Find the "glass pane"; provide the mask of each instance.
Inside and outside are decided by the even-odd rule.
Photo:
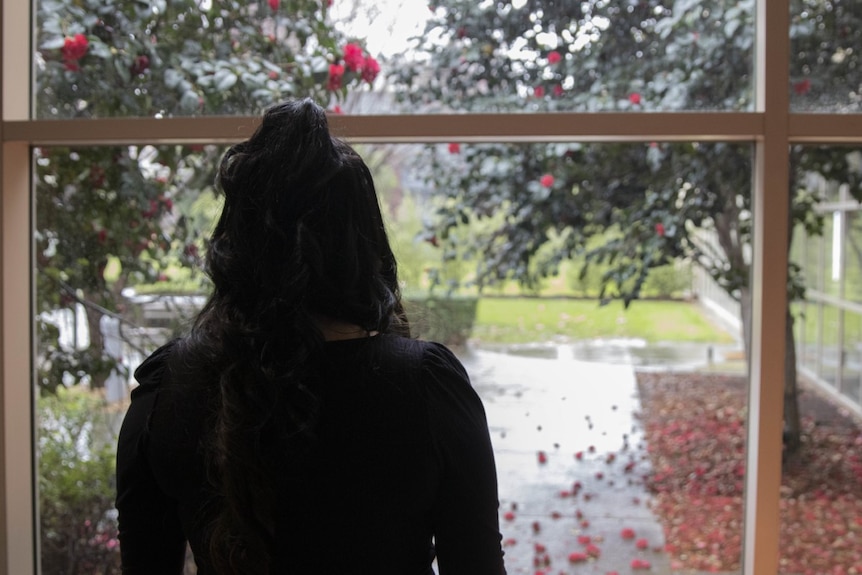
[[[862,507],[862,479],[858,472],[858,439],[862,426],[859,387],[860,376],[859,349],[861,316],[840,310],[826,303],[823,307],[826,320],[824,326],[823,373],[813,386],[806,386],[798,396],[802,442],[796,450],[785,445],[782,486],[781,574],[814,573],[850,573],[858,564],[858,545],[852,534],[858,529],[859,511]],[[829,386],[837,386],[837,377],[841,377],[839,392],[848,403],[841,403]],[[837,319],[843,314],[844,341],[835,341],[840,333]]]
[[[790,38],[791,46],[790,79],[791,108],[797,112],[856,113],[862,112],[862,99],[859,95],[859,88],[862,83],[858,46],[862,45],[862,15],[855,0],[841,0],[829,2],[821,2],[817,0],[792,0],[791,5],[791,19]]]
[[[817,306],[803,303],[797,303],[793,305],[794,312],[797,343],[797,359],[800,366],[812,371],[816,371],[817,351],[816,330],[817,320],[816,316]]]
[[[862,406],[862,357],[862,314],[844,311],[844,350],[841,391],[855,406]]]
[[[212,165],[221,149],[209,146],[192,148],[176,147],[89,148],[85,149],[41,148],[34,151],[36,170],[36,235],[37,377],[39,396],[37,411],[38,506],[42,574],[119,573],[114,471],[117,433],[128,403],[132,372],[142,359],[182,327],[207,286],[196,266],[218,202],[211,193]]]
[[[837,387],[838,374],[840,370],[841,341],[840,337],[839,324],[840,312],[836,307],[828,304],[822,304],[823,326],[821,345],[821,366],[820,377],[826,382],[833,387]]]
[[[463,361],[485,405],[498,467],[501,525],[510,573],[550,564],[557,571],[590,562],[597,570],[738,570],[741,546],[746,370],[737,335],[716,325],[703,297],[692,297],[691,261],[710,267],[717,289],[737,298],[747,296],[751,148],[745,144],[527,145],[358,146],[374,173],[402,278],[404,295],[417,335],[448,342]],[[128,403],[131,370],[162,341],[183,330],[209,288],[198,267],[218,204],[210,189],[221,147],[37,149],[37,272],[39,382],[44,398],[39,410],[40,513],[43,573],[93,573],[93,565],[116,566],[116,530],[111,481],[115,429]],[[74,497],[88,505],[71,513],[59,504]],[[59,553],[76,545],[83,550],[74,558]],[[722,244],[720,234],[739,237],[738,243]],[[686,224],[695,221],[708,241]],[[622,298],[640,294],[626,309]],[[744,262],[741,269],[728,268],[729,261]],[[618,165],[633,167],[621,176]]]
[[[845,249],[844,254],[845,262],[844,297],[851,301],[862,302],[862,211],[848,211],[846,215]]]
[[[397,0],[382,5],[368,0],[347,3],[316,0],[219,3],[187,0],[151,3],[41,0],[37,1],[36,114],[39,118],[252,114],[271,103],[290,97],[310,96],[334,110],[356,113],[429,113],[466,110],[485,112],[588,111],[752,110],[753,0],[726,5],[693,2],[673,5],[656,2],[621,5],[598,1],[567,3],[548,0],[498,2],[451,0],[434,3],[430,10]]]
[[[824,293],[831,296],[839,297],[841,292],[842,275],[841,266],[841,252],[843,239],[841,232],[841,219],[842,215],[840,210],[826,213],[823,219],[823,232],[822,257],[820,268],[821,276],[820,284]]]

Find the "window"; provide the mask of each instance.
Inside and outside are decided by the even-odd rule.
[[[594,113],[583,108],[556,111],[551,105],[532,106],[501,121],[499,116],[472,109],[469,114],[432,113],[431,109],[406,117],[395,115],[345,114],[332,121],[344,135],[358,142],[543,141],[720,141],[753,143],[756,149],[754,168],[754,265],[748,471],[746,488],[744,573],[777,573],[781,418],[774,407],[781,404],[784,354],[785,297],[789,143],[859,144],[862,140],[862,115],[858,115],[858,87],[849,85],[837,71],[788,58],[790,26],[811,26],[808,16],[821,5],[794,6],[792,18],[786,1],[759,0],[753,8],[756,42],[752,45],[754,86],[750,103],[711,101],[678,113],[673,106],[657,106],[652,113],[634,113],[646,108],[641,92],[614,87],[611,104]],[[2,496],[6,514],[1,543],[8,573],[35,573],[37,537],[34,518],[33,403],[32,367],[34,359],[32,245],[31,148],[44,146],[181,145],[219,144],[234,141],[251,132],[254,116],[156,117],[164,105],[146,98],[175,97],[185,101],[191,115],[196,103],[178,79],[174,92],[135,93],[122,117],[110,118],[99,112],[70,85],[68,98],[45,93],[23,81],[35,67],[37,87],[47,65],[61,74],[71,73],[67,66],[82,66],[83,42],[75,36],[77,32],[58,23],[48,39],[48,25],[31,39],[30,14],[15,0],[3,0],[2,43],[2,164],[2,319],[3,467]],[[205,70],[212,77],[214,105],[206,110],[235,114],[258,104],[228,98],[236,80],[227,71]],[[146,42],[127,38],[130,66],[105,73],[134,76],[158,66],[138,59]],[[857,56],[839,45],[824,47],[823,62],[840,69]],[[858,313],[844,320],[844,336],[832,342],[852,357],[848,343],[855,343]],[[55,49],[55,60],[32,63],[30,45],[46,46]],[[213,49],[228,49],[226,33],[212,34]],[[859,380],[854,360],[848,359],[843,377]],[[90,88],[88,99],[110,98],[117,93]],[[332,73],[310,61],[309,76]],[[259,78],[264,87],[283,78],[271,79],[268,71]],[[259,10],[278,9],[278,1],[259,4]],[[847,31],[857,47],[860,27]],[[72,42],[64,54],[66,31]],[[273,34],[283,33],[274,21]],[[353,80],[362,85],[361,71]],[[566,90],[568,75],[559,84]]]

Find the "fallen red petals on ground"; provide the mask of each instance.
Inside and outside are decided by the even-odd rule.
[[[742,550],[743,494],[745,451],[746,380],[742,376],[678,373],[641,373],[637,374],[642,407],[641,415],[652,472],[644,480],[653,496],[649,504],[664,526],[665,549],[675,566],[698,571],[739,571]],[[849,574],[862,568],[862,551],[857,543],[862,535],[862,455],[856,442],[862,435],[862,424],[811,389],[801,387],[800,403],[803,425],[803,443],[799,453],[785,463],[780,498],[780,572],[785,573]]]

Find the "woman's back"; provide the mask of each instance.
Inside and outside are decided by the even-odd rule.
[[[503,573],[497,517],[496,477],[484,411],[459,362],[444,346],[383,334],[372,337],[327,342],[317,361],[320,375],[313,390],[319,401],[317,421],[309,431],[262,447],[276,481],[277,523],[272,573],[353,573],[415,575],[430,573],[434,536],[441,573],[478,575]],[[185,532],[199,558],[201,575],[206,575],[206,536],[216,498],[201,487],[207,485],[204,445],[212,419],[210,383],[197,381],[195,373],[184,373],[183,345],[175,343],[155,354],[137,373],[142,385],[135,394],[120,446],[118,472],[131,498],[135,491],[162,492],[146,505],[165,507],[164,519],[175,505],[178,526],[164,520],[150,541],[136,539],[132,548],[123,540],[123,554],[151,561],[154,545],[165,545],[164,534],[174,534],[172,563],[183,550]],[[117,506],[123,510],[121,489]],[[140,470],[149,467],[149,477]]]

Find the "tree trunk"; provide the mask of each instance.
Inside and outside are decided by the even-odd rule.
[[[798,401],[798,390],[794,326],[794,320],[790,310],[790,301],[788,301],[786,316],[785,343],[785,374],[783,402],[784,414],[784,431],[783,436],[786,456],[791,456],[797,452],[801,444],[801,422]],[[751,327],[752,305],[750,288],[744,286],[740,291],[740,307],[742,319],[742,334],[746,358],[751,359]],[[768,361],[768,357],[761,360]]]
[[[784,396],[784,432],[783,436],[786,455],[791,456],[797,452],[801,445],[801,420],[799,411],[798,396],[797,371],[794,328],[794,319],[790,310],[790,304],[788,300],[788,307],[786,317],[785,344],[785,373]]]

